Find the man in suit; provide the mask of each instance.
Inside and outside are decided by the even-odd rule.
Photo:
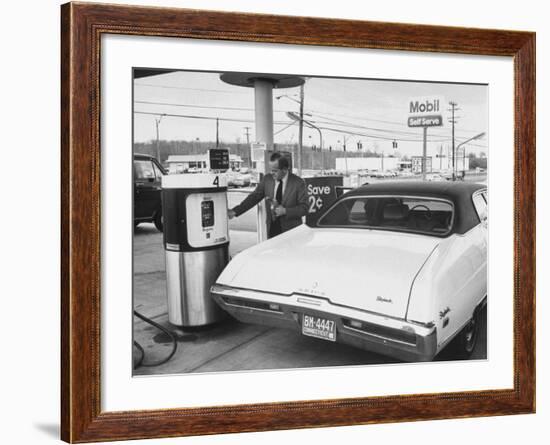
[[[271,154],[269,165],[271,173],[265,175],[252,193],[247,196],[241,203],[232,209],[228,209],[228,218],[238,217],[256,205],[264,198],[267,202],[267,219],[268,237],[271,238],[302,224],[302,217],[306,215],[308,210],[306,184],[301,178],[289,171],[289,160],[277,152]]]

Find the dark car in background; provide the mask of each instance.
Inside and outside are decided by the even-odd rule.
[[[161,178],[166,172],[155,157],[142,154],[134,154],[133,168],[134,186],[134,227],[143,222],[153,222],[158,230],[162,232],[162,214],[161,191]]]

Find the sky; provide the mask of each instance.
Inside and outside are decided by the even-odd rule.
[[[357,151],[358,141],[365,148],[389,155],[422,155],[422,128],[408,128],[409,99],[426,96],[443,96],[443,111],[445,126],[428,128],[428,155],[432,156],[451,147],[452,131],[450,120],[449,101],[457,103],[455,134],[457,144],[485,131],[485,136],[466,144],[468,153],[488,153],[488,89],[486,85],[364,79],[307,77],[304,89],[304,118],[322,129],[323,148],[341,149],[344,140],[349,151]],[[163,140],[185,140],[216,141],[216,118],[219,118],[219,135],[221,143],[246,143],[245,127],[249,127],[250,142],[254,142],[254,89],[230,85],[220,80],[220,73],[180,71],[134,80],[134,142],[145,142],[156,140],[156,121],[163,113],[159,126],[159,137]],[[298,143],[298,126],[285,113],[299,111],[299,88],[274,89],[274,143]],[[319,144],[319,131],[304,127],[304,145]],[[393,140],[397,141],[398,149],[393,148]]]

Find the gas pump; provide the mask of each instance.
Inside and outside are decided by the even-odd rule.
[[[225,313],[219,308],[210,296],[210,288],[228,262],[228,249],[229,241],[227,211],[227,178],[218,164],[212,165],[211,155],[211,168],[219,172],[167,175],[162,177],[162,188],[164,237],[169,323],[179,326],[200,326],[216,322],[225,317]]]

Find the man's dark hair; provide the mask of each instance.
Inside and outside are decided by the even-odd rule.
[[[278,161],[278,168],[281,169],[289,169],[290,165],[289,161],[284,155],[279,152],[275,152],[271,154],[270,159],[271,162],[276,161]]]

